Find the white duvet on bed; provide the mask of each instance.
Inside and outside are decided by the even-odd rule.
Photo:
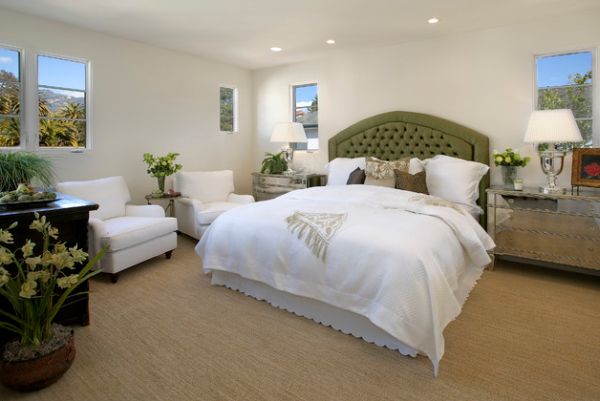
[[[366,317],[375,325],[430,358],[436,372],[444,350],[443,328],[458,315],[469,292],[490,260],[486,251],[494,246],[493,241],[473,218],[439,199],[394,189],[364,185],[316,187],[292,192],[271,201],[261,202],[233,209],[220,216],[203,236],[196,249],[202,260],[204,271],[221,270],[235,273],[245,278],[262,282],[276,289],[321,301]],[[328,242],[325,259],[316,256],[312,249],[289,228],[286,219],[296,213],[330,213],[344,216],[343,222]]]

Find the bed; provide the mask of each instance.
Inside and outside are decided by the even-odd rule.
[[[201,258],[204,272],[212,274],[212,284],[227,287],[343,332],[414,357],[420,353],[430,358],[436,376],[444,350],[443,328],[457,317],[468,295],[490,260],[487,251],[493,247],[493,242],[477,221],[449,202],[411,192],[365,185],[339,185],[294,191],[276,199],[237,208],[222,215],[213,223],[195,248]],[[340,132],[329,140],[329,160],[344,157],[374,156],[384,160],[394,160],[407,155],[423,159],[441,154],[488,164],[488,139],[484,135],[450,121],[424,114],[397,111],[378,115],[361,121]],[[490,180],[487,175],[481,180],[478,203],[485,207],[485,190]]]

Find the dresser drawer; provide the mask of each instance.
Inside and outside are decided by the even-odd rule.
[[[496,247],[494,251],[495,254],[521,257],[541,261],[586,268],[600,270],[600,241],[590,238],[561,236],[559,233],[551,234],[529,230],[498,229],[495,236]]]
[[[564,236],[580,236],[600,239],[600,218],[596,218],[588,216],[550,213],[538,211],[499,208],[495,210],[496,230],[510,229],[517,230],[530,230],[559,235]]]
[[[502,208],[526,210],[558,213],[575,214],[600,217],[600,202],[596,201],[573,199],[554,199],[520,196],[513,196],[495,194],[494,198],[490,199],[489,206],[494,206],[497,208]]]

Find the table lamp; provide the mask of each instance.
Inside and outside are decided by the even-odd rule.
[[[580,142],[583,140],[571,109],[556,109],[554,110],[540,110],[532,111],[524,138],[524,142],[537,144],[544,143],[548,143],[549,149],[542,151],[538,151],[542,170],[547,176],[547,184],[539,189],[544,193],[562,193],[566,192],[564,188],[560,188],[556,186],[556,177],[563,171],[565,152],[556,150],[556,143],[569,142]]]
[[[307,139],[303,125],[301,123],[293,122],[288,122],[284,123],[275,124],[270,140],[272,142],[282,142],[288,144],[282,148],[282,152],[284,152],[285,159],[289,164],[293,159],[293,148],[291,147],[291,143],[306,143]]]

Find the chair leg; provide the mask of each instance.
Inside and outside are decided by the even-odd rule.
[[[109,273],[111,283],[117,283],[118,279],[118,273]]]
[[[166,259],[170,259],[172,255],[173,251],[174,250],[169,250],[171,251],[168,251],[165,253]]]

